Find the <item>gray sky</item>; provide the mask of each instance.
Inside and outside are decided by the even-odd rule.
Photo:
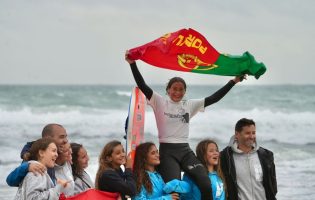
[[[120,0],[11,0],[0,0],[0,84],[134,84],[130,69],[124,58],[125,50],[147,43],[169,32],[173,32],[183,28],[192,28],[204,35],[207,39],[219,52],[239,55],[246,51],[252,53],[258,61],[264,62],[267,67],[267,72],[258,81],[251,76],[245,84],[315,84],[315,67],[312,62],[315,57],[315,0],[266,0],[262,1],[254,0],[250,1],[238,0],[225,1],[219,0],[182,0],[178,1],[162,0],[157,1],[141,0],[124,1]],[[156,68],[142,62],[138,61],[139,68],[148,84],[163,84],[173,76],[181,76],[186,79],[188,84],[218,84],[225,83],[231,77],[226,77],[178,72]]]

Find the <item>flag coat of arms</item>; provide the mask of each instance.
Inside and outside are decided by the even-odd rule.
[[[258,63],[252,55],[248,52],[246,52],[241,55],[231,55],[219,53],[206,39],[205,37],[198,32],[192,29],[182,29],[172,33],[168,33],[153,41],[138,47],[129,50],[128,58],[135,60],[139,59],[151,65],[162,68],[180,71],[228,76],[237,76],[245,74],[252,75],[257,79],[266,72],[266,66],[262,63]]]

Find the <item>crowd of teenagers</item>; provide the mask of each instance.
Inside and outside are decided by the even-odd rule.
[[[235,77],[213,94],[204,98],[183,100],[186,90],[186,83],[181,77],[173,77],[168,83],[166,88],[167,98],[159,94],[148,86],[140,73],[134,60],[129,59],[127,51],[124,58],[130,65],[132,73],[137,85],[147,98],[148,103],[153,109],[158,130],[159,146],[151,142],[146,142],[137,146],[134,161],[124,150],[122,143],[117,140],[109,141],[100,152],[98,168],[94,182],[85,170],[88,166],[89,158],[86,150],[82,144],[69,143],[67,132],[61,124],[49,124],[44,127],[42,133],[42,138],[32,142],[28,142],[21,151],[22,164],[12,171],[7,178],[8,185],[18,187],[15,200],[47,199],[56,200],[62,195],[69,197],[93,188],[102,191],[120,194],[118,198],[123,200],[129,198],[137,200],[153,199],[158,200],[176,200],[180,199],[189,200],[275,200],[277,191],[276,174],[273,153],[265,148],[259,146],[256,139],[256,124],[252,119],[242,118],[236,122],[234,133],[231,138],[229,145],[220,152],[217,144],[214,140],[206,139],[199,142],[194,153],[188,143],[190,118],[207,107],[217,102],[226,95],[233,86],[243,80],[244,76]]]

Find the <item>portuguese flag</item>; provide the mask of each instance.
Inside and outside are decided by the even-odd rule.
[[[68,197],[66,197],[62,194],[60,195],[59,200],[117,200],[119,196],[119,194],[117,193],[113,193],[101,191],[94,189],[90,189],[86,191],[78,194],[74,196]]]
[[[229,76],[236,76],[245,74],[252,75],[257,79],[266,72],[266,66],[262,63],[258,63],[252,55],[248,52],[243,53],[243,55],[231,55],[219,53],[206,39],[206,38],[196,31],[192,29],[182,29],[172,33],[168,33],[157,39],[149,43],[129,50],[128,58],[135,60],[139,59],[151,65],[167,69],[188,72]]]

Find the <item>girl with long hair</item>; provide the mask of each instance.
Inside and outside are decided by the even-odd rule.
[[[148,100],[148,104],[152,107],[154,112],[158,131],[159,143],[160,143],[159,147],[161,158],[161,163],[159,167],[159,172],[166,183],[175,179],[181,179],[181,172],[182,170],[191,176],[198,186],[201,191],[201,200],[212,200],[211,184],[208,178],[206,169],[201,164],[191,149],[188,142],[189,132],[189,125],[190,119],[200,111],[204,111],[205,107],[209,106],[217,102],[227,94],[234,85],[243,80],[244,76],[238,76],[231,80],[223,87],[213,94],[205,98],[184,100],[184,98],[186,91],[186,83],[181,77],[175,77],[170,80],[167,85],[166,90],[168,97],[166,98],[151,89],[145,82],[137,67],[136,62],[128,57],[128,50],[125,54],[125,59],[129,64],[137,85],[144,94]]]
[[[150,142],[146,142],[139,145],[136,149],[133,172],[136,178],[137,195],[132,199],[136,200],[155,199],[169,199],[176,200],[180,198],[177,193],[170,194],[166,194],[163,190],[165,184],[160,174],[156,170],[156,166],[160,164],[159,153],[154,143]]]
[[[91,188],[94,188],[94,184],[91,179],[89,175],[85,170],[88,167],[89,157],[86,150],[83,146],[82,144],[75,143],[71,143],[72,155],[72,163],[71,168],[72,166],[72,172],[74,180],[75,185],[74,188],[74,194],[77,194],[85,191]]]
[[[95,184],[95,188],[103,191],[116,193],[120,193],[120,195],[123,200],[135,195],[136,191],[136,184],[133,176],[132,169],[132,161],[130,156],[128,154],[127,158],[123,147],[121,142],[115,140],[106,144],[101,153],[99,157],[99,167],[96,175]],[[120,165],[124,165],[125,171],[123,172]]]
[[[213,200],[225,200],[226,194],[225,196],[224,183],[224,177],[220,165],[219,151],[217,143],[214,140],[206,139],[198,143],[196,150],[197,157],[205,168],[208,170],[208,176],[211,183]],[[201,196],[200,191],[194,182],[188,174],[184,174],[183,180],[189,183],[191,187],[191,191],[188,193],[183,195],[182,198],[184,200],[200,200]]]

